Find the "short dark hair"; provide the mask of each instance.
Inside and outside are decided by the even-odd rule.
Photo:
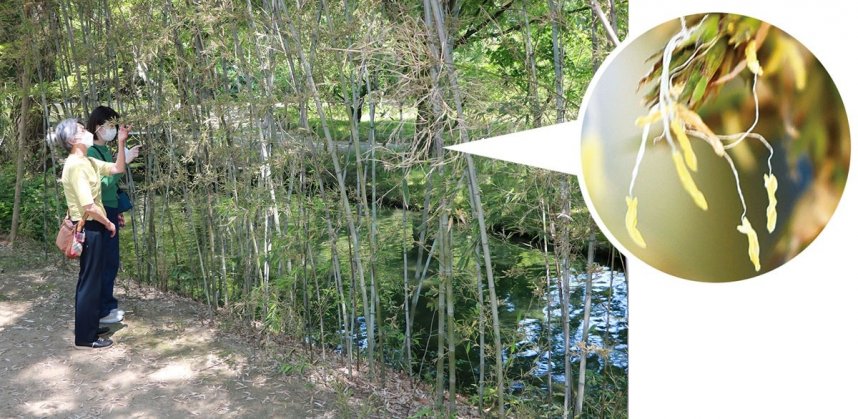
[[[68,118],[57,124],[55,132],[55,141],[62,145],[67,152],[71,151],[72,145],[70,142],[77,135],[78,129],[78,124],[82,124],[81,120],[77,118]]]
[[[86,129],[95,135],[96,129],[99,125],[102,125],[108,121],[114,119],[121,117],[114,109],[106,106],[97,106],[91,113],[85,125]]]

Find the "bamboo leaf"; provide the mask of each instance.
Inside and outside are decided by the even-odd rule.
[[[693,107],[699,103],[703,97],[706,92],[709,80],[705,78],[700,78],[695,85],[693,92],[689,101],[689,106]]]
[[[682,93],[678,96],[677,101],[680,103],[689,103],[696,87],[702,76],[699,70],[699,65],[697,65],[688,73],[690,74],[685,83]]]

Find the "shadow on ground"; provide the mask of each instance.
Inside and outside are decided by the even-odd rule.
[[[205,317],[205,306],[183,298],[136,286],[129,292],[116,289],[127,317],[122,325],[112,325],[110,335],[117,344],[107,349],[76,349],[73,345],[73,299],[76,276],[76,262],[54,266],[40,254],[10,256],[11,250],[0,247],[0,411],[4,417],[121,417],[125,418],[215,416],[238,417],[367,417],[390,416],[390,412],[375,409],[371,403],[350,397],[350,392],[315,384],[303,377],[283,375],[268,351],[260,351],[256,343],[222,330]],[[30,262],[19,263],[22,257]]]

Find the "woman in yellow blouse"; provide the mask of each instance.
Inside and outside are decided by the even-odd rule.
[[[76,119],[66,119],[58,124],[56,130],[56,140],[70,153],[63,164],[62,183],[69,214],[73,221],[84,219],[85,240],[80,260],[80,267],[75,298],[75,346],[80,347],[102,348],[110,346],[113,342],[107,338],[98,338],[101,286],[101,276],[105,259],[101,256],[104,240],[115,235],[117,227],[107,218],[101,199],[101,177],[125,172],[125,155],[119,152],[116,163],[108,163],[87,157],[87,151],[93,144],[93,135]],[[117,142],[123,149],[128,135],[128,127],[122,126],[119,131]]]

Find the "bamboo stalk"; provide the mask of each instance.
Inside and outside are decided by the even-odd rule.
[[[580,354],[578,382],[578,387],[576,397],[575,412],[575,416],[579,417],[583,410],[583,404],[585,393],[586,370],[588,353],[588,344],[591,306],[592,302],[592,283],[593,277],[596,267],[594,263],[595,241],[595,226],[591,217],[589,220],[589,230],[590,230],[588,242],[587,267],[585,286],[584,313],[582,323],[582,338],[579,347]]]
[[[555,101],[556,119],[557,124],[565,120],[565,100],[564,89],[563,72],[564,52],[563,45],[560,41],[560,28],[562,25],[562,12],[557,0],[548,0],[552,30],[552,45],[553,53]]]
[[[444,411],[444,392],[445,346],[447,319],[447,298],[446,287],[449,279],[446,275],[446,261],[447,253],[445,250],[447,246],[447,242],[445,230],[447,220],[443,212],[439,218],[439,224],[437,236],[440,244],[439,259],[440,271],[438,287],[438,304],[437,308],[438,322],[438,329],[436,359],[435,384],[435,408],[436,412],[440,412]]]
[[[543,250],[546,283],[544,292],[545,296],[546,313],[544,330],[547,335],[546,349],[549,366],[551,366],[553,338],[553,333],[551,319],[551,277],[548,246],[549,234],[547,219],[547,215],[551,210],[542,199],[540,207],[542,216],[543,234]],[[553,399],[553,374],[549,367],[547,378],[547,395],[546,399],[549,404]]]
[[[505,416],[503,360],[498,313],[498,303],[495,289],[494,278],[483,210],[472,157],[470,155],[466,155],[469,190],[473,197],[475,215],[478,221],[483,254],[489,288],[490,298],[492,309],[496,357],[496,371],[498,402],[500,416]],[[435,32],[438,38],[444,63],[454,100],[460,136],[463,142],[469,141],[468,133],[464,118],[461,95],[459,88],[449,40],[438,0],[424,0],[424,8],[430,9],[433,16]]]
[[[528,92],[531,111],[531,115],[533,119],[533,125],[539,128],[542,124],[542,113],[538,90],[538,82],[536,65],[530,25],[530,19],[527,10],[527,2],[521,1],[521,15],[524,23],[523,30],[525,42],[525,67],[527,68],[528,80]]]
[[[360,243],[345,185],[343,179],[343,173],[336,153],[336,149],[327,122],[327,118],[323,108],[322,102],[313,77],[309,62],[301,46],[300,38],[291,20],[287,15],[287,24],[290,30],[299,58],[304,68],[307,86],[315,103],[317,113],[320,119],[328,149],[334,168],[335,175],[338,183],[341,208],[345,217],[351,240],[350,244],[352,248],[351,252],[352,260],[356,268],[355,273],[361,287],[361,293],[365,319],[370,319],[370,301],[367,295],[367,289],[364,276],[363,264],[360,254]],[[375,344],[374,330],[368,327],[368,354],[370,374],[374,374]]]

